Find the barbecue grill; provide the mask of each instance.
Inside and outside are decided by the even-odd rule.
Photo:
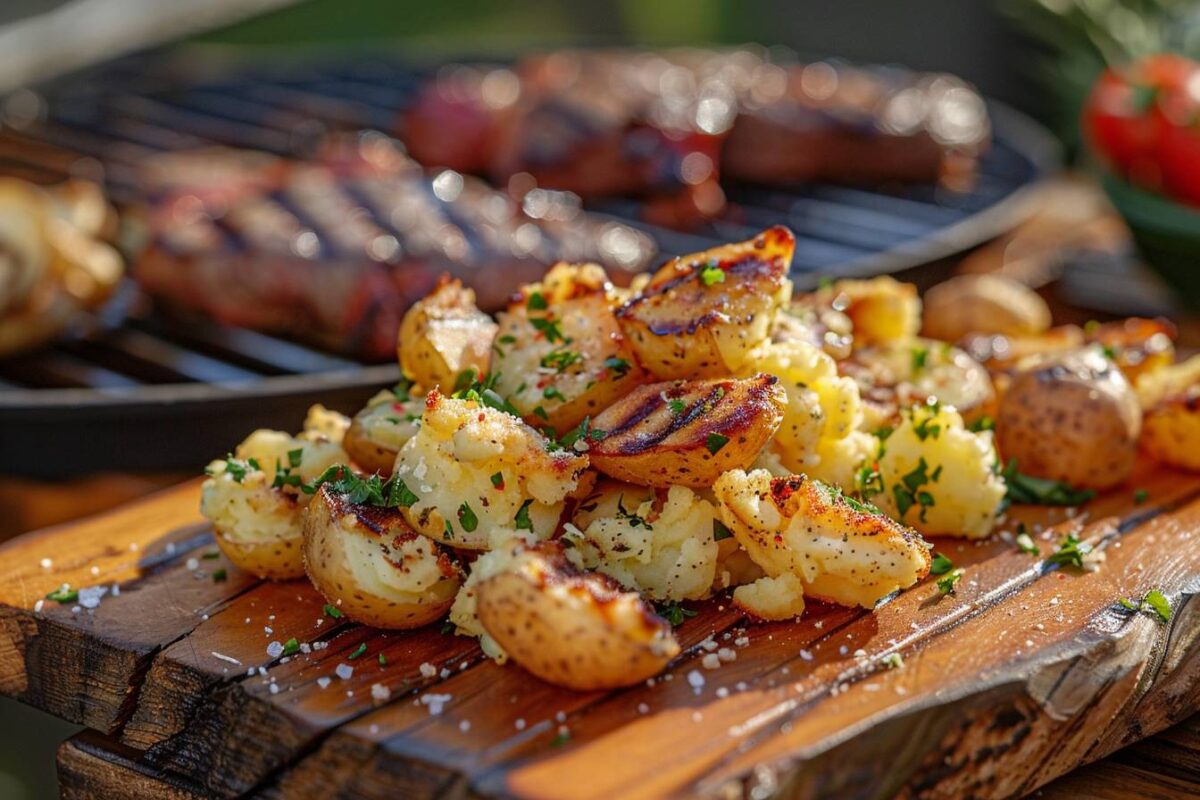
[[[103,469],[194,469],[256,427],[298,428],[307,407],[316,401],[349,413],[399,375],[395,365],[368,366],[272,336],[157,310],[131,284],[81,333],[38,352],[0,362],[0,469],[53,478]],[[198,78],[195,61],[161,52],[126,58],[10,99],[5,119],[21,122],[19,132],[4,134],[0,171],[25,177],[61,174],[63,151],[100,162],[110,195],[119,204],[137,199],[132,173],[141,158],[158,152],[221,145],[262,150],[294,158],[308,157],[328,131],[371,129],[394,131],[403,109],[430,70],[395,59],[373,57],[299,64],[253,63]],[[951,258],[1007,230],[1022,218],[1029,189],[1053,167],[1058,157],[1055,141],[1031,120],[997,103],[990,103],[995,143],[980,161],[978,179],[967,193],[928,185],[873,190],[825,185],[778,187],[726,184],[729,208],[722,217],[684,233],[644,222],[640,203],[630,198],[589,203],[587,209],[642,229],[656,240],[664,258],[746,238],[772,224],[787,224],[798,236],[792,276],[802,290],[824,278],[896,273],[921,285],[945,276]]]

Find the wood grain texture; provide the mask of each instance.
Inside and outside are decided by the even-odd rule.
[[[260,584],[228,567],[229,579],[215,584],[208,575],[224,561],[202,559],[213,548],[196,512],[194,484],[99,519],[23,538],[0,550],[0,575],[11,575],[0,595],[0,690],[120,738],[139,766],[211,796],[338,797],[511,796],[525,798],[817,796],[876,797],[1015,797],[1178,722],[1200,708],[1200,608],[1191,599],[1200,582],[1200,479],[1143,466],[1131,485],[1148,490],[1150,501],[1137,505],[1130,489],[1103,495],[1076,517],[1062,509],[1014,508],[1005,529],[1026,522],[1046,555],[1068,529],[1096,545],[1106,556],[1098,571],[1063,570],[1022,552],[1001,535],[982,542],[938,539],[934,546],[967,570],[955,593],[944,597],[931,579],[870,612],[814,603],[800,622],[749,625],[721,596],[707,602],[677,630],[685,652],[656,680],[620,692],[572,692],[541,683],[519,669],[486,661],[472,641],[429,629],[387,634],[324,616],[323,601],[307,583]],[[34,613],[33,602],[65,580],[80,585],[120,581],[123,589],[90,613],[48,603]],[[1176,608],[1169,624],[1119,608],[1119,597],[1139,597],[1152,587],[1166,592]],[[269,656],[266,645],[294,637],[311,651],[283,658]],[[712,670],[702,662],[717,647],[737,654]],[[70,559],[44,570],[39,562],[49,552],[75,554]],[[354,668],[348,679],[334,677],[338,664]],[[887,658],[899,653],[904,666],[889,669]],[[1187,777],[1163,772],[1166,783]]]
[[[119,797],[125,800],[202,800],[205,796],[197,787],[190,787],[180,780],[162,774],[143,764],[137,752],[89,731],[84,731],[68,739],[60,746],[57,754],[60,800],[102,800]]]

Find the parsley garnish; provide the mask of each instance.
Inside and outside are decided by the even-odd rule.
[[[969,430],[976,433],[993,430],[995,424],[992,417],[985,415],[974,421],[967,426]]]
[[[219,583],[224,582],[227,578],[227,572],[225,568],[219,568],[211,573],[211,578],[214,583]]]
[[[916,347],[912,349],[911,360],[911,368],[914,373],[918,372],[926,366],[929,353],[928,349],[923,347]]]
[[[543,397],[548,400],[552,399],[556,399],[562,402],[566,402],[567,398],[563,395],[559,389],[552,385],[545,387],[542,393]]]
[[[1139,505],[1147,501],[1149,494],[1146,489],[1136,489],[1133,495],[1133,502],[1138,505]]]
[[[473,401],[481,405],[505,412],[518,417],[522,416],[513,405],[505,398],[500,395],[494,388],[501,374],[495,372],[490,374],[482,381],[477,380],[473,377],[464,387],[455,391],[451,396],[456,399]],[[467,370],[460,374],[456,387],[462,382],[463,375],[469,373],[473,376],[474,370]]]
[[[1007,498],[1010,502],[1030,504],[1047,505],[1075,506],[1086,502],[1096,496],[1092,489],[1076,489],[1063,482],[1029,476],[1018,471],[1016,459],[1011,459],[1001,473],[1007,485]]]
[[[212,560],[219,559],[220,555],[219,551],[208,551],[202,555],[202,559],[207,560]]]
[[[885,491],[884,481],[881,474],[877,468],[870,466],[862,466],[855,475],[855,487],[859,494],[866,500]]]
[[[388,662],[386,656],[381,651],[378,655],[378,662],[381,667],[387,666]]]
[[[616,373],[617,377],[622,377],[630,370],[631,366],[629,361],[623,358],[615,357],[609,357],[604,362],[604,367],[612,372]]]
[[[642,526],[648,531],[653,531],[653,526],[646,519],[635,513],[629,512],[623,505],[623,494],[618,497],[617,508],[617,518],[626,520],[632,529]]]
[[[940,593],[944,595],[950,594],[956,592],[956,586],[964,574],[964,568],[955,568],[937,581],[937,587]]]
[[[224,472],[230,475],[235,482],[242,483],[248,471],[252,469],[259,470],[260,468],[257,460],[252,458],[247,461],[244,461],[234,458],[230,454],[227,458],[224,469]]]
[[[943,554],[937,553],[934,557],[931,564],[930,571],[932,574],[941,575],[946,573],[953,569],[953,562]]]
[[[56,590],[46,595],[46,599],[52,600],[61,604],[65,604],[73,602],[78,599],[78,591],[71,588],[69,584],[64,583]]]
[[[1065,538],[1060,542],[1057,550],[1046,559],[1048,563],[1073,566],[1078,568],[1082,567],[1086,556],[1093,550],[1092,546],[1081,541],[1074,532],[1067,534]]]
[[[733,535],[730,529],[720,520],[714,518],[713,523],[713,528],[714,540],[718,541],[732,537]]]
[[[469,532],[475,531],[478,525],[478,518],[468,504],[464,501],[458,510],[457,514],[460,524],[464,531]]]
[[[503,489],[505,485],[504,477],[500,471],[492,475],[490,479],[493,486],[498,489]]]
[[[341,619],[344,615],[336,606],[326,603],[323,608],[324,614],[329,617],[335,619]]]
[[[284,645],[282,653],[283,656],[289,656],[299,652],[300,648],[298,640],[294,637],[291,637]]]
[[[899,652],[894,652],[889,654],[882,659],[882,663],[892,669],[898,669],[904,667],[904,661],[902,656]]]
[[[444,539],[446,540],[453,541],[454,537],[454,531],[450,521],[448,520],[444,520]]]
[[[1169,622],[1172,611],[1169,601],[1160,590],[1152,589],[1145,594],[1143,600],[1139,602],[1129,598],[1120,598],[1118,602],[1124,608],[1131,611],[1153,611],[1162,623]]]
[[[408,402],[411,398],[411,390],[414,382],[406,378],[402,378],[391,390],[393,394],[398,402]]]
[[[521,530],[521,529],[533,531],[533,526],[529,514],[529,508],[532,503],[532,499],[527,499],[522,504],[518,510],[514,518],[514,524],[516,529]]]
[[[729,437],[716,433],[709,433],[706,439],[706,447],[711,454],[715,455],[729,442]]]
[[[922,456],[917,465],[912,471],[901,477],[901,483],[893,484],[892,491],[900,521],[902,521],[909,509],[916,505],[920,506],[919,520],[925,523],[928,508],[935,506],[935,499],[931,493],[920,488],[931,482],[926,461]],[[940,465],[931,480],[935,481],[940,475]]]
[[[726,275],[724,270],[714,264],[710,264],[702,269],[699,274],[700,279],[704,286],[708,287],[718,283],[723,283],[726,279]]]
[[[680,415],[686,410],[686,403],[682,400],[675,398],[668,400],[668,404],[671,410],[671,412],[675,417]]]
[[[656,604],[655,608],[657,613],[672,625],[672,627],[677,627],[683,623],[686,618],[695,617],[699,612],[688,608],[677,601],[668,603]]]
[[[530,318],[529,322],[534,328],[543,334],[547,342],[552,344],[561,342],[565,343],[566,339],[563,335],[560,321],[548,318]]]
[[[550,743],[550,747],[563,747],[570,739],[570,732],[565,730],[559,730]]]
[[[358,646],[358,648],[348,656],[348,660],[355,660],[365,654],[367,650],[367,645],[365,641]]]
[[[1027,532],[1019,532],[1015,540],[1019,550],[1023,553],[1030,554],[1034,556],[1040,556],[1040,548],[1034,542]]]
[[[551,368],[555,369],[557,373],[561,373],[571,366],[582,361],[583,357],[581,353],[562,349],[557,349],[545,355],[540,360],[540,366],[546,368]]]
[[[536,291],[531,293],[526,303],[527,309],[534,310],[544,310],[548,308],[548,304],[544,296],[539,292]]]
[[[322,485],[328,483],[333,491],[347,496],[348,501],[354,504],[365,504],[383,508],[410,507],[418,501],[419,497],[409,489],[405,483],[397,474],[384,481],[377,473],[367,478],[360,478],[344,465],[332,465],[310,484],[301,485],[302,491],[309,494],[315,493]]]
[[[599,429],[592,428],[589,415],[585,417],[578,426],[565,434],[558,440],[557,444],[564,448],[573,447],[578,440],[600,442],[607,436],[607,432]]]

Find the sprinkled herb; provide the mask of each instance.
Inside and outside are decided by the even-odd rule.
[[[294,637],[291,637],[284,645],[282,653],[283,656],[289,656],[299,652],[300,648],[298,640]]]
[[[561,349],[556,349],[545,355],[540,359],[540,366],[546,368],[554,368],[556,372],[561,373],[571,366],[582,361],[583,357],[581,353],[573,351]]]
[[[506,334],[498,337],[498,342],[505,344],[513,344],[517,341],[516,337],[510,334]]]
[[[898,669],[904,667],[904,661],[902,656],[899,652],[894,652],[889,654],[882,659],[883,664],[892,669]]]
[[[202,557],[205,560],[212,560],[219,559],[220,555],[219,551],[209,551],[204,553]]]
[[[518,510],[514,518],[514,524],[517,530],[522,529],[532,531],[533,527],[529,514],[529,508],[533,501],[527,498],[522,504]]]
[[[729,438],[723,435],[716,433],[709,433],[706,439],[706,447],[711,454],[715,455],[728,443]]]
[[[257,469],[257,462],[252,459],[248,462],[239,460],[228,456],[224,468],[225,473],[230,475],[235,482],[242,483],[247,473],[251,469]]]
[[[855,487],[857,491],[864,499],[868,499],[885,491],[884,481],[878,469],[872,466],[862,466],[855,475]]]
[[[683,623],[686,618],[694,617],[699,613],[687,607],[676,601],[668,603],[656,604],[655,608],[657,613],[667,621],[674,627],[677,627]]]
[[[378,655],[378,662],[380,666],[387,666],[388,662],[386,656],[381,651]]]
[[[726,275],[724,270],[714,264],[710,264],[702,269],[699,274],[701,282],[706,286],[711,286],[717,283],[723,283],[726,279]]]
[[[345,615],[335,606],[331,604],[325,604],[323,608],[324,614],[329,617],[335,619],[340,619]]]
[[[1152,589],[1146,593],[1141,603],[1129,598],[1121,598],[1117,601],[1124,608],[1131,611],[1153,611],[1162,623],[1169,622],[1172,611],[1169,601],[1160,590]]]
[[[1146,489],[1137,489],[1133,494],[1133,499],[1134,503],[1140,505],[1148,500],[1149,494]]]
[[[932,574],[939,575],[945,574],[953,569],[953,562],[943,554],[937,553],[934,557],[931,564],[930,571]]]
[[[638,515],[627,510],[623,504],[623,494],[618,497],[617,508],[617,518],[626,520],[632,528],[643,527],[648,531],[653,531],[653,526],[646,519]]]
[[[548,308],[548,304],[544,296],[539,292],[534,291],[530,294],[526,304],[527,309],[534,310],[544,310]]]
[[[214,583],[219,583],[224,582],[227,578],[227,572],[225,568],[218,568],[212,572],[211,576]]]
[[[1095,491],[1088,489],[1076,489],[1063,482],[1029,476],[1018,471],[1016,459],[1011,459],[1001,473],[1007,485],[1007,498],[1010,502],[1043,505],[1075,506],[1086,502],[1095,496]]]
[[[451,396],[455,399],[459,399],[473,401],[481,405],[505,412],[515,416],[522,416],[508,400],[500,395],[494,388],[500,377],[500,373],[494,371],[481,381],[473,379],[461,389],[457,389]],[[469,373],[474,374],[474,370],[465,370],[456,382],[456,387],[460,384],[464,374]]]
[[[492,475],[490,479],[493,486],[498,489],[503,489],[505,485],[504,477],[500,471]]]
[[[937,585],[939,592],[943,595],[951,594],[956,592],[956,585],[961,579],[964,573],[964,568],[955,568],[937,581]]]
[[[928,349],[923,347],[916,347],[912,349],[911,358],[911,369],[915,373],[925,368],[929,353]]]
[[[1018,547],[1021,552],[1035,556],[1040,556],[1040,548],[1034,542],[1028,533],[1022,532],[1017,535],[1015,540]]]
[[[925,522],[928,508],[935,506],[935,499],[931,493],[920,488],[931,482],[926,461],[922,456],[917,465],[913,470],[901,477],[901,483],[893,484],[892,491],[900,521],[903,521],[907,511],[915,505],[920,507],[919,520]],[[940,476],[940,467],[934,474]]]
[[[312,482],[301,486],[302,491],[309,494],[315,493],[322,485],[328,483],[333,491],[347,496],[348,501],[354,504],[365,504],[381,508],[410,507],[418,501],[419,497],[411,491],[398,475],[393,475],[385,481],[376,473],[365,479],[357,476],[345,465],[332,465]]]
[[[1065,538],[1060,542],[1058,548],[1046,559],[1048,563],[1073,566],[1078,568],[1082,567],[1086,556],[1093,550],[1092,546],[1081,541],[1074,532],[1067,534]]]
[[[475,531],[478,525],[478,518],[470,507],[468,503],[464,502],[458,510],[457,514],[460,524],[464,531],[469,532]]]
[[[560,321],[548,318],[530,318],[529,323],[545,337],[546,341],[552,344],[559,343],[564,343],[567,341],[562,332]]]
[[[941,424],[934,422],[936,413],[936,412],[922,419],[921,421],[914,424],[914,432],[920,441],[924,441],[928,438],[937,439],[940,434]]]
[[[295,468],[301,466],[303,457],[303,448],[299,448],[288,451],[287,456],[290,468]]]
[[[721,521],[714,518],[713,523],[714,540],[718,541],[732,537],[733,535],[730,529]]]
[[[1120,598],[1118,602],[1124,609],[1135,611],[1140,610],[1141,604],[1129,598]]]
[[[578,426],[565,434],[558,440],[558,444],[562,447],[567,448],[573,448],[576,443],[581,440],[597,442],[602,440],[607,436],[607,432],[591,427],[591,422],[590,417],[586,416]]]
[[[62,604],[72,603],[78,599],[78,591],[71,588],[69,584],[64,583],[56,590],[46,595],[46,599],[52,600]]]
[[[974,421],[967,426],[969,430],[977,433],[987,431],[994,430],[995,424],[992,417],[985,415]]]
[[[455,635],[457,625],[448,619],[443,621],[439,632],[443,635]]]
[[[403,377],[391,390],[393,394],[398,402],[408,402],[411,398],[411,390],[414,382]]]
[[[675,398],[668,400],[668,404],[674,416],[679,416],[686,410],[686,403],[682,400]]]
[[[556,399],[562,402],[566,402],[567,399],[558,388],[550,384],[549,386],[545,387],[542,394],[545,399]]]
[[[534,408],[533,413],[537,416],[543,419],[548,420],[548,414],[543,407],[540,405]]]
[[[559,730],[554,738],[550,742],[550,747],[563,747],[570,739],[570,733],[566,730]]]
[[[1117,353],[1114,347],[1110,345],[1103,345],[1101,349],[1104,356],[1111,361],[1116,361]]]
[[[615,357],[609,357],[604,362],[604,367],[613,372],[619,377],[623,377],[629,370],[631,366],[629,361],[623,358]]]
[[[454,531],[452,526],[449,520],[444,520],[444,539],[452,541],[454,538]]]
[[[302,479],[300,475],[293,473],[292,469],[299,465],[303,453],[302,449],[288,451],[287,457],[290,466],[284,467],[277,459],[275,472],[271,488],[282,488],[286,486],[301,487]]]
[[[358,648],[348,656],[348,660],[355,660],[365,654],[367,650],[367,644],[364,642],[358,646]]]

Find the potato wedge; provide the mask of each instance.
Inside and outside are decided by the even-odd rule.
[[[791,573],[801,580],[805,594],[850,606],[872,607],[891,592],[913,585],[927,574],[930,566],[929,547],[917,533],[864,504],[852,500],[823,483],[801,476],[774,478],[765,469],[747,473],[735,469],[720,477],[714,487],[723,521],[750,556],[772,579]],[[788,605],[777,599],[775,608]]]
[[[643,486],[708,488],[725,470],[748,467],[780,426],[787,398],[776,376],[760,374],[751,378],[669,382],[640,387],[595,418],[592,429],[605,432],[601,440],[590,445],[589,456],[593,467],[617,479]]]
[[[1076,488],[1105,489],[1123,482],[1133,469],[1142,419],[1138,399],[1120,369],[1095,346],[1059,357],[1036,359],[1016,374],[999,402],[995,425],[998,448],[1005,461],[1015,458],[1021,472],[1032,476],[1065,482]]]
[[[750,351],[768,338],[780,308],[790,300],[791,284],[787,277],[794,248],[794,237],[786,228],[776,226],[747,241],[676,259],[662,267],[644,289],[617,310],[617,318],[640,363],[658,379],[683,379],[722,376],[737,373],[749,357]]]
[[[447,391],[452,389],[459,374],[469,369],[479,376],[488,372],[493,341],[498,327],[494,321],[476,307],[474,290],[463,287],[460,281],[443,278],[436,289],[428,296],[414,304],[405,315],[400,326],[397,344],[398,357],[402,370],[407,377],[425,387],[439,387]]]
[[[462,580],[461,571],[443,548],[412,530],[397,509],[354,503],[325,483],[303,513],[303,559],[305,571],[320,594],[352,620],[382,628],[405,629],[420,627],[441,617],[450,609]]]
[[[1011,336],[1034,336],[1044,333],[1051,326],[1051,313],[1045,301],[1034,291],[1018,281],[1003,276],[986,274],[968,274],[955,277],[931,287],[924,295],[923,335],[952,343],[971,333],[987,333]]]
[[[593,416],[648,379],[636,360],[614,317],[615,293],[602,267],[594,264],[562,264],[554,265],[541,282],[524,287],[505,312],[498,315],[500,325],[492,361],[496,391],[513,405],[528,423],[539,428],[548,426],[561,434],[575,428],[585,416]]]
[[[417,433],[419,420],[424,410],[424,394],[402,382],[390,390],[384,390],[372,397],[364,408],[355,415],[344,437],[343,446],[353,462],[366,472],[390,476],[400,448]]]
[[[1139,399],[1145,411],[1140,445],[1151,455],[1166,464],[1193,471],[1200,471],[1200,356],[1194,356],[1186,361],[1142,375],[1137,384]]]
[[[557,550],[533,551],[513,568],[480,582],[477,588],[477,615],[484,629],[515,662],[548,683],[580,691],[616,688],[632,685],[658,674],[680,650],[668,623],[654,613],[651,607],[635,593],[621,591],[615,582],[603,575],[578,573]]]

